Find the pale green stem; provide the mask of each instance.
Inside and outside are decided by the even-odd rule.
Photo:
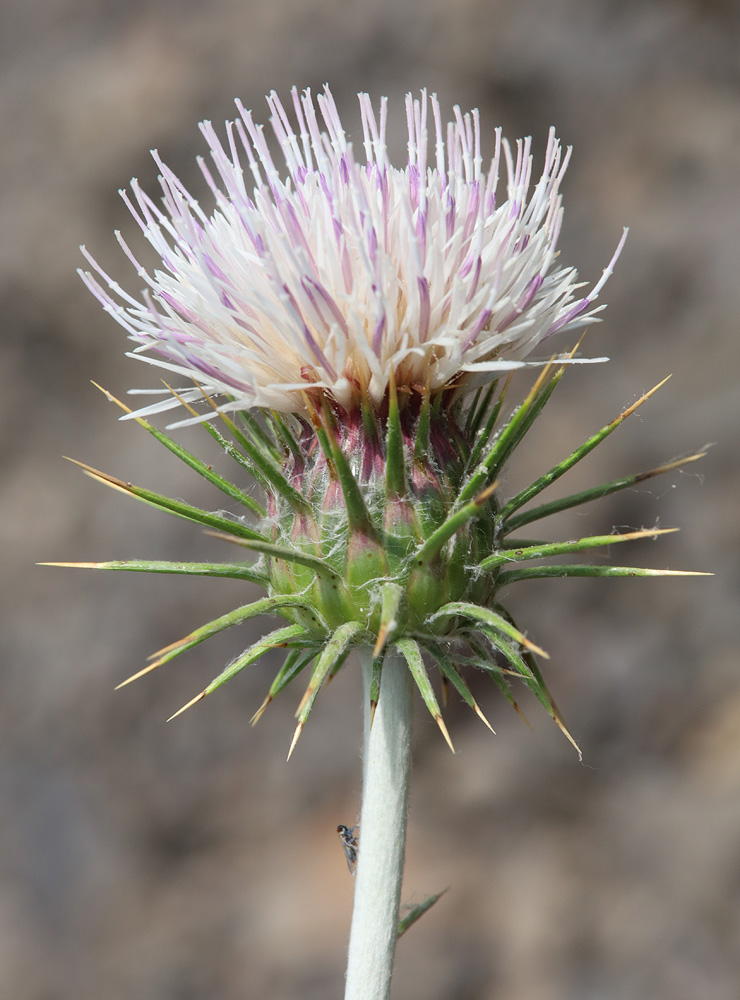
[[[368,650],[361,653],[363,671],[365,716],[365,748],[363,762],[363,790],[353,916],[350,937],[345,1000],[385,1000],[389,997],[392,969],[396,944],[405,849],[410,762],[413,682],[405,660],[393,651],[385,657],[377,709],[371,729],[370,724],[370,690],[373,654]]]

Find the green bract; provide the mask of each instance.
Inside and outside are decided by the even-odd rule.
[[[377,703],[384,656],[392,647],[403,656],[426,705],[450,743],[429,673],[433,666],[439,670],[445,695],[450,684],[486,722],[463,677],[471,667],[486,672],[515,709],[512,681],[524,683],[568,735],[536,661],[547,654],[527,637],[501,603],[504,588],[519,580],[545,576],[670,576],[672,571],[587,564],[543,565],[542,560],[666,532],[652,529],[551,543],[517,537],[516,530],[541,518],[609,494],[701,457],[694,455],[641,474],[624,477],[552,502],[533,506],[538,495],[598,445],[656,390],[650,391],[517,495],[502,499],[495,490],[500,471],[548,401],[565,368],[547,365],[524,401],[503,417],[507,384],[494,383],[465,398],[452,386],[433,392],[420,386],[399,393],[393,381],[380,411],[368,404],[350,413],[306,392],[307,417],[266,412],[262,423],[246,412],[232,419],[219,411],[223,432],[208,422],[202,425],[238,464],[240,482],[246,469],[264,488],[267,504],[261,504],[141,417],[134,418],[164,445],[256,519],[253,527],[170,499],[83,466],[89,475],[165,511],[197,522],[258,555],[257,561],[198,564],[138,561],[77,564],[109,569],[232,577],[262,584],[268,597],[226,613],[154,654],[153,662],[129,680],[139,677],[220,631],[256,615],[275,614],[288,622],[253,644],[177,714],[223,685],[270,649],[285,648],[286,657],[253,721],[259,718],[271,700],[307,667],[311,675],[299,706],[291,753],[323,683],[340,669],[353,647],[371,648],[375,659],[371,702]]]

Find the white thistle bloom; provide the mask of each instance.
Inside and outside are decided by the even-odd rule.
[[[293,125],[274,91],[268,99],[271,125],[286,167],[277,168],[262,130],[242,104],[223,145],[208,121],[200,125],[213,161],[199,164],[216,204],[209,216],[154,151],[164,198],[161,209],[137,184],[122,196],[162,264],[149,274],[119,234],[118,240],[147,287],[139,300],[126,292],[82,249],[93,270],[81,274],[88,287],[137,344],[132,356],[186,378],[189,386],[135,412],[107,392],[108,398],[229,500],[227,511],[202,509],[80,464],[90,477],[170,514],[186,519],[253,554],[256,561],[192,562],[139,559],[57,565],[221,578],[263,586],[267,596],[238,606],[160,648],[126,685],[226,629],[265,614],[282,618],[284,624],[252,642],[170,719],[211,695],[269,652],[286,655],[251,723],[303,672],[309,678],[297,710],[289,758],[320,694],[356,649],[363,660],[365,735],[360,846],[354,828],[338,827],[357,867],[346,998],[387,997],[396,940],[439,896],[431,896],[398,924],[407,810],[414,685],[452,750],[453,746],[430,674],[434,672],[492,729],[465,679],[473,670],[484,674],[518,713],[516,682],[535,698],[578,750],[551,696],[538,662],[548,654],[516,623],[503,597],[515,583],[539,578],[679,576],[675,571],[570,561],[571,555],[676,530],[655,528],[551,541],[530,526],[696,460],[701,453],[540,503],[538,496],[596,448],[659,388],[652,389],[512,496],[499,491],[502,472],[564,376],[564,365],[532,360],[532,352],[553,334],[589,323],[603,307],[595,303],[624,245],[626,230],[599,281],[583,295],[574,269],[554,266],[563,213],[560,189],[570,156],[550,130],[542,174],[534,181],[530,138],[510,146],[497,128],[492,161],[484,173],[478,112],[460,113],[443,129],[437,97],[407,98],[408,160],[404,170],[389,165],[386,148],[386,100],[376,115],[367,95],[360,95],[365,163],[357,162],[328,89],[316,99],[292,89]],[[191,415],[183,424],[241,410],[207,429],[236,465],[232,481],[143,417],[183,402]],[[545,365],[524,398],[509,410],[502,372],[537,363]],[[203,393],[223,399],[202,417],[189,405]],[[247,474],[262,490],[258,499],[244,488]],[[506,174],[506,197],[498,193],[500,171]],[[245,410],[268,408],[257,421]]]
[[[262,129],[239,101],[237,121],[227,123],[226,149],[209,121],[201,124],[214,166],[198,161],[217,204],[210,217],[155,152],[163,195],[163,210],[134,181],[124,199],[164,266],[149,274],[118,233],[119,242],[148,287],[140,300],[129,295],[82,249],[96,274],[80,272],[91,291],[137,344],[133,356],[188,378],[195,377],[208,392],[229,396],[222,410],[263,406],[287,412],[304,412],[306,388],[320,389],[349,412],[365,397],[380,407],[393,373],[399,386],[430,385],[433,392],[454,380],[477,384],[516,367],[551,334],[591,322],[602,307],[593,306],[623,246],[626,231],[600,281],[585,295],[577,295],[576,270],[554,266],[563,212],[560,188],[569,158],[551,129],[541,178],[532,186],[531,139],[517,140],[515,152],[496,128],[494,153],[487,173],[483,169],[478,111],[463,115],[456,106],[454,120],[443,127],[437,97],[407,98],[408,162],[402,170],[387,162],[385,98],[377,118],[367,94],[360,94],[365,163],[357,161],[328,88],[316,99],[292,89],[296,130],[274,91],[269,97],[270,123],[286,163],[287,177],[275,165]],[[137,412],[142,414],[178,405],[169,397]],[[501,166],[506,171],[506,198],[498,193]],[[430,158],[428,116],[431,107],[434,143]]]

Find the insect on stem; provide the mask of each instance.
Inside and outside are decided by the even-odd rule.
[[[337,826],[337,831],[343,846],[348,869],[351,875],[354,876],[356,872],[357,860],[359,848],[359,826],[355,826],[351,828],[341,824]]]

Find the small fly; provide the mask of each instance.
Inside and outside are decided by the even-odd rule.
[[[351,828],[341,824],[336,828],[344,849],[348,869],[351,875],[355,876],[359,846],[359,825]]]

